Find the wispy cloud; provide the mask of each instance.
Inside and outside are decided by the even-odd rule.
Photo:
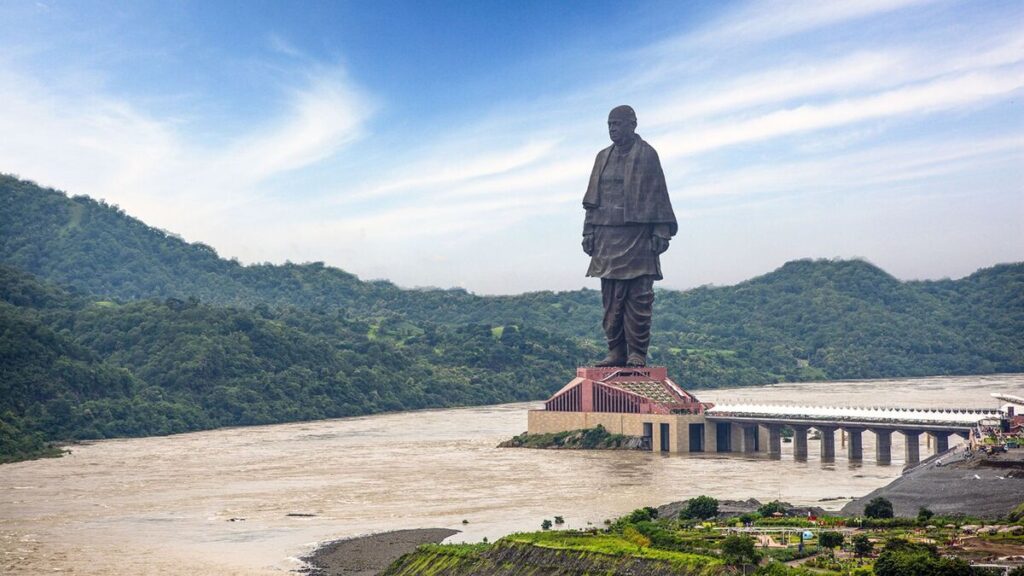
[[[304,74],[304,83],[288,91],[276,116],[270,116],[264,124],[236,136],[225,145],[213,147],[192,136],[174,119],[160,119],[143,113],[127,101],[108,94],[55,94],[26,76],[0,69],[0,131],[19,137],[0,139],[0,161],[5,169],[16,171],[27,177],[45,173],[47,183],[116,202],[148,222],[185,232],[187,236],[206,239],[211,223],[224,220],[226,212],[259,198],[259,186],[268,180],[315,164],[340,153],[345,147],[365,135],[366,123],[374,111],[374,103],[351,84],[342,69],[319,67]]]

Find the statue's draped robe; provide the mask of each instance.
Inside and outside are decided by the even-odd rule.
[[[594,239],[588,276],[601,278],[605,314],[603,323],[609,347],[615,357],[628,353],[646,357],[649,340],[651,313],[654,298],[653,281],[662,278],[659,256],[652,250],[652,234],[668,240],[677,232],[677,223],[672,209],[659,159],[653,148],[637,136],[629,147],[611,146],[598,154],[583,203],[586,210],[584,235],[592,234]]]

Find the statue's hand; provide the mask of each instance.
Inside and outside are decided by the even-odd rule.
[[[582,246],[583,251],[589,256],[592,255],[594,247],[594,238],[592,234],[583,235]]]
[[[669,244],[669,240],[652,234],[651,240],[652,250],[654,253],[659,255],[663,253],[668,250]]]

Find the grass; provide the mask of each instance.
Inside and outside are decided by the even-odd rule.
[[[686,569],[690,571],[716,568],[722,566],[722,562],[718,559],[707,556],[649,548],[641,548],[617,536],[609,534],[596,534],[568,531],[527,533],[515,534],[505,537],[500,541],[532,545],[544,548],[579,551],[619,557],[626,556],[666,562],[675,568]]]

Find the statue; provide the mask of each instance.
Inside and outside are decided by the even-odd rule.
[[[603,327],[610,352],[596,366],[645,366],[650,336],[652,308],[654,300],[653,281],[662,279],[659,255],[665,252],[678,228],[667,190],[664,174],[656,151],[635,133],[637,124],[634,110],[628,106],[618,106],[609,112],[608,129],[613,145],[598,153],[583,202],[585,213],[582,244],[584,252],[591,257],[587,277],[600,277],[604,310]]]

